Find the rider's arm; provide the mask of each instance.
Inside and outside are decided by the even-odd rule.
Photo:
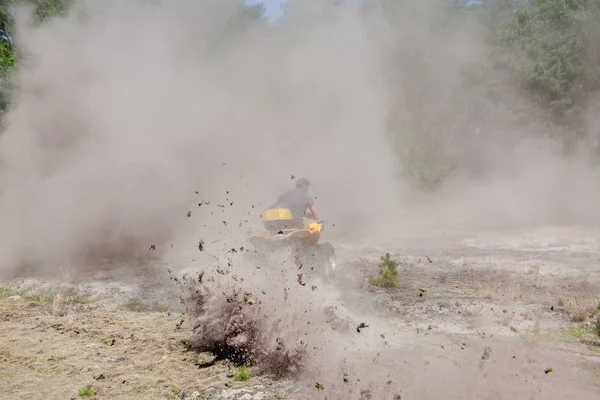
[[[268,207],[268,209],[272,209],[278,206],[281,202],[281,200],[282,196],[280,196],[277,200],[277,201],[273,203],[273,204]]]
[[[315,220],[318,220],[319,218],[316,209],[314,205],[313,205],[309,207],[309,208],[312,214],[312,218]]]

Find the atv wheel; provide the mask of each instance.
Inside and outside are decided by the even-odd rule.
[[[328,283],[334,280],[337,266],[336,255],[335,251],[332,245],[328,243],[324,243],[319,245],[319,261],[321,271],[324,278]]]

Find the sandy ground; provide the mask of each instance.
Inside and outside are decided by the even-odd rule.
[[[181,343],[191,330],[188,320],[181,324],[181,307],[162,263],[126,275],[124,270],[106,269],[55,281],[30,278],[3,282],[0,298],[0,399],[60,399],[79,398],[78,389],[92,386],[98,399],[188,399],[195,393],[205,399],[378,399],[377,391],[388,386],[387,399],[598,399],[600,388],[600,338],[594,330],[595,306],[600,298],[600,232],[578,228],[548,228],[526,231],[440,237],[435,240],[416,239],[399,243],[391,254],[400,260],[401,285],[393,290],[372,289],[366,283],[366,278],[375,273],[382,248],[340,247],[341,277],[336,286],[326,289],[337,296],[337,313],[353,323],[360,320],[369,325],[360,332],[350,332],[342,350],[344,362],[361,365],[334,381],[320,381],[319,373],[311,371],[280,381],[254,375],[243,383],[232,378],[235,367],[225,360],[211,364],[212,356],[187,351]]]

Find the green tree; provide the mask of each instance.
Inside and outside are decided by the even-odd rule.
[[[498,51],[497,61],[518,80],[521,91],[530,95],[545,112],[545,116],[553,123],[564,127],[566,132],[574,130],[581,136],[585,134],[585,126],[582,126],[582,113],[591,97],[596,95],[600,86],[600,16],[600,2],[588,0],[532,0],[534,1],[512,3],[502,2],[494,9],[496,18],[492,23],[493,34],[491,42]]]
[[[9,2],[3,0],[0,4],[0,35],[4,36],[0,38],[0,120],[5,111],[8,103],[7,94],[9,77],[15,65],[15,60],[16,58],[10,40],[10,27],[12,22],[12,18],[8,8]]]
[[[31,5],[34,9],[37,17],[39,21],[44,21],[49,18],[55,17],[60,15],[64,15],[74,3],[74,0],[21,0],[21,2]]]
[[[389,116],[390,139],[402,162],[404,176],[421,187],[433,189],[458,170],[483,174],[491,160],[481,159],[482,147],[490,145],[512,147],[525,135],[540,134],[553,137],[568,151],[579,139],[596,135],[595,139],[600,141],[600,132],[594,132],[584,118],[590,104],[600,93],[600,2],[595,0],[514,0],[486,1],[477,5],[436,0],[413,2],[406,0],[376,0],[365,5],[365,12],[378,12],[386,18],[397,37],[388,57],[386,76],[394,98],[394,104]]]
[[[74,0],[2,0],[0,3],[0,33],[6,37],[0,39],[0,121],[9,103],[10,76],[17,64],[18,56],[15,46],[10,42],[12,41],[11,34],[13,22],[12,13],[12,7],[16,5],[23,4],[33,7],[37,20],[41,23],[49,18],[60,15],[66,12],[73,3]]]

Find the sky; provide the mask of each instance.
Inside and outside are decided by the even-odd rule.
[[[248,0],[248,4],[254,4],[262,2],[265,7],[265,15],[270,22],[274,21],[281,17],[283,12],[281,7],[287,0]]]
[[[250,4],[263,3],[265,7],[265,15],[267,19],[271,22],[275,21],[281,17],[283,13],[282,6],[288,0],[247,0],[247,3]],[[345,0],[349,3],[356,3],[360,0]]]

